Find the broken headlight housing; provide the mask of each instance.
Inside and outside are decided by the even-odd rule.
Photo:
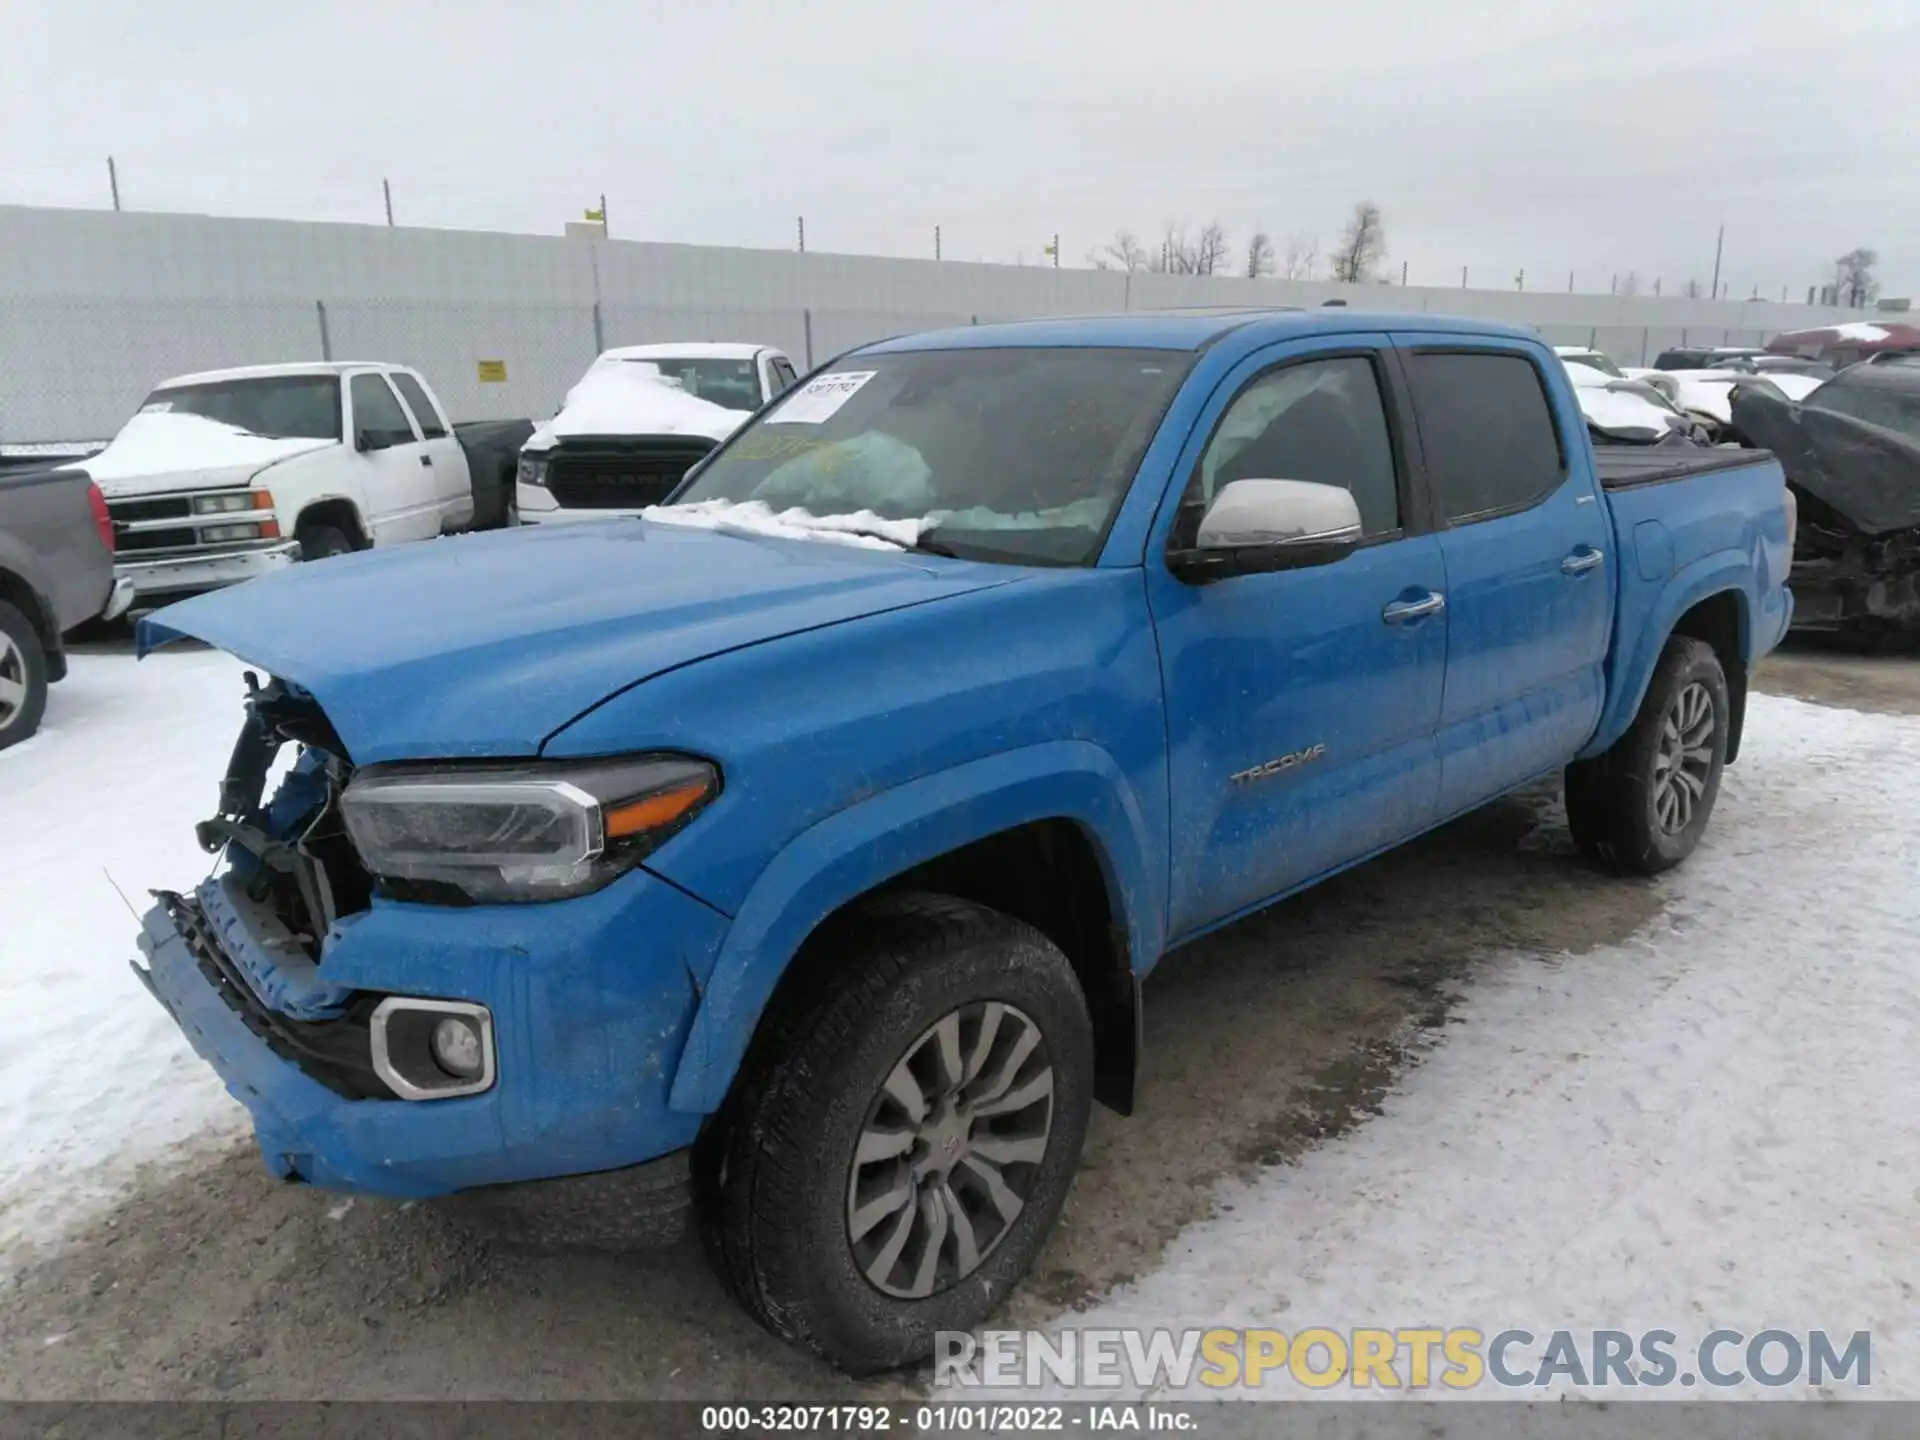
[[[677,755],[652,755],[621,760],[511,766],[396,766],[365,769],[356,774],[342,796],[342,816],[362,864],[392,897],[435,903],[515,903],[562,899],[598,889],[624,873],[693,819],[720,791],[720,772],[706,761]]]

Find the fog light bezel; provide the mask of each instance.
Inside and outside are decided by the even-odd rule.
[[[415,1102],[472,1096],[492,1089],[497,1077],[495,1034],[490,1010],[484,1005],[472,1002],[389,995],[376,1006],[370,1018],[371,1061],[376,1074],[400,1099]],[[479,1075],[468,1081],[449,1075],[432,1053],[431,1036],[434,1027],[448,1017],[462,1018],[473,1024],[480,1037],[481,1063]],[[419,1016],[423,1021],[416,1040],[407,1043],[407,1050],[418,1049],[418,1056],[396,1054],[391,1026],[398,1016]],[[411,1059],[418,1063],[401,1068]]]

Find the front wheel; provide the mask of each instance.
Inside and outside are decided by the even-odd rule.
[[[45,649],[31,619],[14,606],[0,600],[0,750],[30,738],[38,729],[47,700],[48,670]]]
[[[315,523],[300,527],[296,537],[300,543],[302,561],[313,561],[349,553],[355,548],[347,534],[335,526]]]
[[[1565,775],[1565,799],[1570,828],[1580,851],[1609,868],[1627,874],[1654,875],[1679,864],[1696,849],[1714,808],[1724,767],[1731,712],[1728,685],[1717,654],[1704,640],[1678,635],[1667,643],[1632,726],[1611,748],[1599,756],[1569,765]]]
[[[1065,1200],[1087,1127],[1093,1078],[1092,1030],[1079,984],[1066,957],[1036,930],[997,912],[947,896],[904,895],[873,902],[822,928],[798,963],[818,978],[810,994],[786,1001],[758,1039],[725,1110],[696,1155],[708,1252],[727,1288],[764,1327],[856,1374],[895,1368],[928,1356],[938,1331],[972,1329],[994,1309],[1031,1266]]]

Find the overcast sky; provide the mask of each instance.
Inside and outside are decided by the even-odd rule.
[[[1074,266],[1124,225],[1147,237],[1171,221],[1223,221],[1240,251],[1254,228],[1334,240],[1353,201],[1370,197],[1384,209],[1391,273],[1406,262],[1412,283],[1511,286],[1523,267],[1528,288],[1605,290],[1616,272],[1663,278],[1667,293],[1711,275],[1716,227],[1727,225],[1724,277],[1734,294],[1801,297],[1853,245],[1877,247],[1888,294],[1920,292],[1920,0],[1848,0],[1842,4],[1472,0],[1190,0],[1142,5],[1118,0],[705,0],[549,0],[541,5],[407,0],[0,0],[0,203],[107,205],[106,154],[115,155],[127,208],[379,222],[382,176],[391,178],[398,223],[555,233],[605,191],[615,237],[786,247],[804,214],[810,249],[930,256],[936,223],[948,258],[1035,263],[1052,233]]]

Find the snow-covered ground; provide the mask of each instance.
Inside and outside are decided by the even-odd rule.
[[[209,816],[241,716],[242,668],[224,655],[179,650],[136,663],[124,656],[75,655],[68,678],[52,687],[44,727],[35,737],[0,753],[0,1121],[0,1276],[21,1240],[48,1241],[110,1200],[145,1161],[173,1158],[187,1140],[224,1138],[242,1129],[245,1116],[128,969],[138,925],[114,885],[143,910],[149,886],[190,886],[211,866],[193,839],[192,824]]]
[[[1920,1398],[1920,718],[1875,717],[1755,695],[1740,763],[1729,773],[1703,849],[1663,884],[1666,913],[1627,944],[1577,956],[1512,954],[1476,975],[1443,1040],[1403,1080],[1381,1116],[1290,1166],[1220,1191],[1218,1216],[1185,1232],[1156,1271],[1070,1322],[1076,1327],[1326,1328],[1456,1326],[1548,1334],[1601,1328],[1675,1331],[1679,1358],[1714,1329],[1828,1331],[1842,1348],[1854,1330],[1872,1332],[1873,1398]],[[1611,1391],[1614,1399],[1806,1394],[1747,1383],[1737,1390]],[[1295,1398],[1312,1393],[1282,1378],[1262,1393]],[[1187,1398],[1217,1396],[1193,1383]]]
[[[1388,1097],[1383,1114],[1287,1166],[1220,1188],[1216,1217],[1184,1232],[1155,1269],[1070,1322],[1077,1327],[1405,1327],[1673,1330],[1685,1345],[1716,1327],[1873,1332],[1873,1396],[1920,1396],[1920,1043],[1920,719],[1868,716],[1756,695],[1741,763],[1730,773],[1705,847],[1661,886],[1664,913],[1628,943],[1574,956],[1516,953],[1489,962],[1470,977],[1456,1019]],[[45,733],[0,757],[0,1249],[55,1240],[132,1180],[141,1161],[179,1158],[243,1130],[243,1117],[127,971],[135,925],[103,870],[139,905],[146,885],[185,885],[207,869],[190,827],[208,813],[239,716],[240,666],[216,654],[166,651],[146,661],[83,655],[53,695]],[[1532,843],[1565,845],[1564,830],[1545,825]]]

